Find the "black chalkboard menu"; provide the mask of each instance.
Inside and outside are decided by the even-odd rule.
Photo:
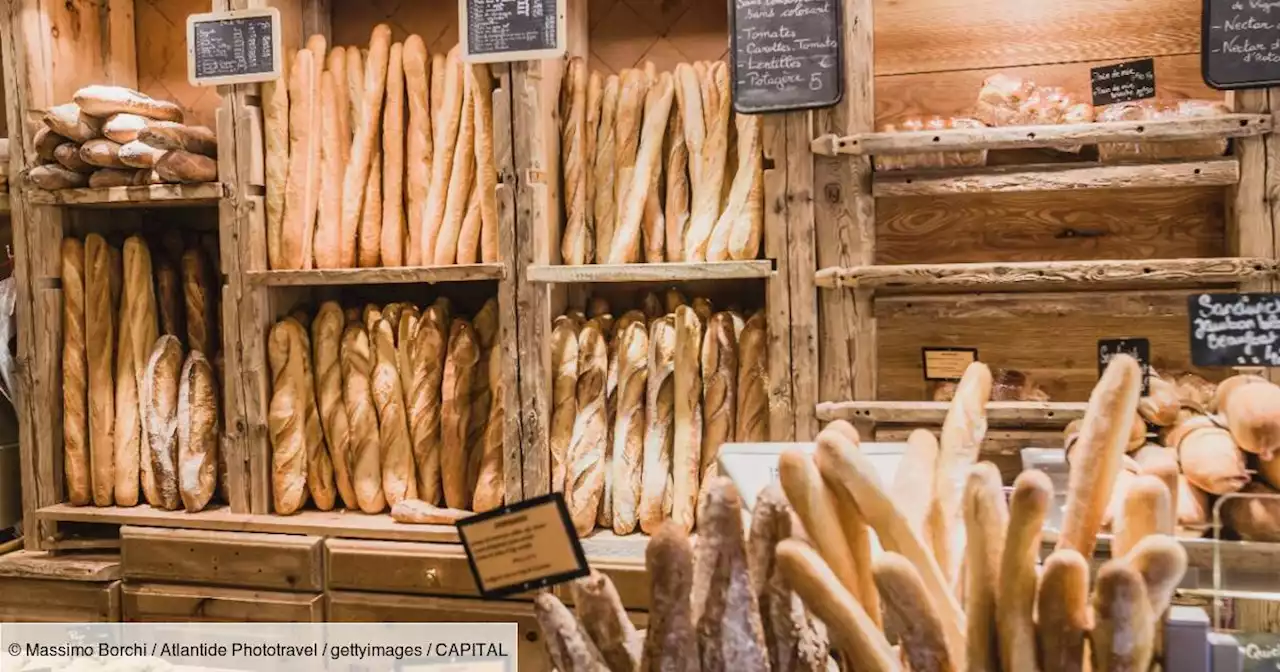
[[[278,78],[282,70],[282,55],[278,47],[280,38],[278,9],[268,8],[193,15],[188,17],[187,30],[188,76],[193,85],[214,85],[270,81]]]
[[[1280,366],[1280,294],[1262,293],[1200,293],[1188,297],[1189,334],[1193,365],[1199,366],[1248,367],[1259,366],[1263,367]]]
[[[459,0],[460,30],[464,57],[470,62],[496,62],[558,57],[564,53],[564,4],[555,0]]]
[[[1091,88],[1092,100],[1095,107],[1152,98],[1156,95],[1154,59],[1149,58],[1140,60],[1091,68]]]
[[[1143,338],[1126,338],[1122,339],[1105,339],[1097,341],[1097,355],[1099,376],[1101,376],[1107,366],[1114,357],[1119,354],[1127,354],[1138,360],[1142,373],[1142,394],[1147,395],[1149,388],[1150,366],[1151,357],[1149,339]]]
[[[743,114],[809,109],[834,105],[841,100],[843,83],[841,75],[842,26],[841,3],[837,0],[730,0],[731,32],[732,97],[735,110]]]
[[[1217,89],[1260,88],[1280,84],[1280,3],[1275,0],[1204,0],[1202,19],[1202,77],[1208,85]]]

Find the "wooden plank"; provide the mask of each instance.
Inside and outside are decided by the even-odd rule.
[[[155,98],[174,102],[183,109],[185,123],[214,127],[216,111],[220,104],[219,97],[213,88],[193,86],[188,79],[185,66],[186,54],[185,19],[190,14],[212,11],[210,0],[137,0],[129,4],[134,24],[134,34],[143,37],[128,48],[136,51],[138,90]]]
[[[790,348],[790,363],[785,375],[789,378],[791,395],[789,407],[774,410],[771,397],[771,423],[778,413],[786,412],[792,429],[784,435],[774,431],[771,440],[799,440],[815,437],[818,429],[812,410],[819,398],[821,384],[812,373],[819,366],[819,335],[820,319],[813,273],[818,264],[816,216],[814,203],[815,173],[815,158],[805,152],[807,139],[812,135],[810,115],[806,113],[792,113],[778,116],[785,153],[780,156],[785,179],[784,202],[766,210],[766,216],[782,221],[773,224],[786,232],[785,238],[778,244],[785,247],[786,270],[791,314],[784,322],[770,322],[771,332],[786,329]]]
[[[71,581],[105,582],[118,580],[120,576],[120,558],[118,554],[104,554],[100,553],[67,555],[55,555],[45,552],[20,551],[0,557],[0,577],[51,579]]]
[[[39,205],[54,205],[74,207],[155,207],[205,205],[215,205],[224,195],[223,183],[199,183],[195,184],[164,184],[123,187],[66,189],[53,191],[30,188],[24,190],[24,196],[29,202]]]
[[[1240,138],[1233,144],[1234,154],[1240,166],[1240,180],[1228,191],[1227,244],[1232,255],[1275,258],[1271,216],[1266,187],[1267,161],[1265,141],[1262,137]],[[1231,92],[1228,99],[1236,112],[1262,112],[1268,110],[1267,92],[1263,90]],[[1269,291],[1272,279],[1259,279],[1242,284],[1241,291]]]
[[[604,265],[532,265],[528,267],[527,280],[531,282],[562,283],[595,282],[671,282],[760,278],[768,278],[774,273],[773,261],[767,260],[709,262],[674,262]]]
[[[508,64],[489,66],[498,78],[498,85],[493,95],[494,129],[502,129],[495,134],[494,151],[496,166],[499,172],[497,188],[499,215],[498,233],[499,259],[503,260],[504,275],[498,284],[498,301],[500,337],[497,347],[502,348],[502,403],[504,423],[503,452],[503,477],[505,502],[515,502],[523,499],[523,466],[521,456],[523,429],[519,380],[519,355],[518,282],[515,268],[518,257],[515,202],[517,187],[512,130],[512,67]]]
[[[444,525],[412,525],[396,523],[386,514],[371,515],[342,511],[324,512],[308,510],[289,516],[235,513],[224,506],[215,506],[195,514],[157,510],[145,505],[133,507],[75,507],[63,504],[55,504],[36,511],[39,520],[176,528],[238,532],[257,532],[279,534],[312,534],[322,536],[436,542],[457,541],[456,527]]]
[[[877,197],[1052,191],[1086,189],[1183,188],[1201,186],[1222,186],[1235,184],[1240,178],[1239,164],[1232,159],[1145,164],[1104,165],[1096,164],[1052,164],[922,172],[878,172],[873,181],[872,192]]]
[[[924,318],[940,320],[957,319],[1006,319],[1019,318],[1105,315],[1130,318],[1185,317],[1188,298],[1197,290],[1155,290],[1128,292],[1050,293],[999,293],[887,296],[877,297],[875,305],[878,316]]]
[[[1077,0],[1067,3],[1038,3],[1031,5],[1013,0],[987,0],[978,4],[961,0],[915,0],[908,2],[875,1],[876,75],[907,72],[942,71],[1088,60],[1120,60],[1162,55],[1195,53],[1199,51],[1200,4],[1194,0],[1150,0],[1140,3],[1115,3],[1104,0]]]
[[[1193,284],[1224,283],[1272,277],[1280,266],[1276,260],[1257,257],[1230,257],[1207,259],[1168,259],[936,264],[875,265],[851,268],[826,268],[817,273],[817,284],[822,287],[973,287],[987,289],[1010,289],[1022,286],[1050,286],[1079,288],[1113,284]]]
[[[1012,193],[914,197],[881,199],[877,204],[876,243],[876,264],[1169,258],[1234,256],[1225,244],[1225,191],[1217,186],[1186,189],[1141,189],[1117,191]]]
[[[1270,114],[1227,114],[1213,117],[1156,120],[1000,127],[927,131],[862,133],[845,136],[825,135],[812,140],[813,152],[826,155],[898,155],[950,151],[1044,148],[1066,145],[1092,145],[1105,142],[1143,142],[1252,137],[1271,132],[1272,120]]]
[[[324,587],[323,566],[323,541],[320,537],[126,526],[121,529],[121,559],[124,576],[129,580],[182,581],[219,585],[300,591],[322,591]]]
[[[506,276],[506,266],[501,263],[480,263],[446,266],[361,268],[343,269],[279,270],[248,271],[244,274],[246,282],[251,285],[270,286],[316,286],[349,285],[434,283],[500,280]]]
[[[792,329],[796,320],[813,322],[816,318],[812,301],[797,302],[799,306],[792,305],[792,285],[795,273],[811,277],[812,260],[796,268],[790,259],[791,221],[789,217],[789,171],[793,168],[792,157],[788,152],[787,115],[765,115],[761,118],[763,163],[763,241],[765,257],[775,260],[776,271],[766,283],[765,305],[768,340],[768,357],[769,441],[792,441],[796,433],[795,390],[793,370],[808,363],[794,358],[792,348]],[[811,168],[812,162],[808,156],[800,155],[802,162]],[[807,218],[812,222],[811,209]]]
[[[327,589],[332,589],[443,596],[480,597],[464,549],[460,544],[414,543],[329,539],[326,543]],[[525,593],[519,599],[532,599],[532,593]]]
[[[90,582],[43,579],[11,578],[0,578],[0,622],[80,623],[87,622],[118,622],[120,618],[120,581]]]
[[[818,420],[825,422],[841,419],[850,421],[865,420],[880,423],[889,423],[927,425],[941,425],[951,404],[947,402],[917,401],[877,401],[862,401],[824,402],[817,405]],[[988,402],[987,407],[987,420],[990,425],[1052,425],[1063,426],[1072,420],[1082,418],[1088,404],[1081,402]]]
[[[122,620],[127,622],[191,623],[198,622],[286,623],[295,622],[324,622],[324,595],[319,593],[297,593],[251,590],[199,585],[180,585],[131,582],[124,586],[122,593]]]

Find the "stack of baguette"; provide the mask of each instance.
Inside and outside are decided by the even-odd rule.
[[[64,237],[61,248],[63,327],[62,378],[63,384],[64,464],[69,502],[74,505],[134,506],[143,501],[157,509],[201,511],[211,500],[220,481],[226,499],[225,457],[219,449],[221,421],[218,385],[222,371],[218,332],[218,273],[202,246],[185,246],[179,236],[167,235],[155,256],[142,236],[130,236],[119,249],[95,233],[84,238]]]
[[[110,187],[167,183],[196,183],[217,181],[217,137],[208,127],[183,125],[183,110],[173,103],[155,99],[133,90],[116,86],[91,85],[77,91],[71,102],[49,108],[42,117],[43,123],[34,135],[33,144],[39,164],[27,170],[27,180],[38,188],[52,190],[83,187]]]
[[[397,522],[450,524],[471,513],[498,509],[504,502],[503,465],[504,413],[497,303],[491,299],[469,320],[454,315],[449,300],[442,297],[420,311],[412,302],[344,309],[334,301],[324,303],[313,317],[300,310],[276,323],[270,331],[268,349],[272,378],[268,423],[273,454],[272,485],[274,512],[293,514],[310,501],[323,512],[338,507],[374,515],[390,508]]]
[[[492,77],[486,64],[463,64],[457,46],[446,54],[429,55],[422,37],[411,35],[402,43],[391,43],[391,29],[383,23],[375,27],[367,50],[353,46],[328,49],[322,35],[312,35],[305,48],[292,55],[288,79],[264,84],[268,263],[273,270],[469,264],[497,262],[497,175],[493,150]]]
[[[586,314],[573,310],[555,320],[552,336],[553,393],[550,436],[552,488],[564,492],[578,535],[588,535],[597,524],[620,535],[654,531],[668,518],[687,531],[694,527],[697,498],[717,472],[717,455],[723,443],[768,441],[767,327],[763,311],[744,316],[735,310],[715,312],[710,301],[701,297],[690,303],[674,288],[661,300],[652,293],[643,298],[642,309],[628,311],[615,319],[606,300],[593,299]]]
[[[561,88],[560,110],[564,224],[561,243],[562,262],[569,265],[746,260],[759,256],[763,219],[763,158],[760,116],[732,114],[728,66],[722,62],[681,63],[673,73],[657,73],[652,63],[614,75],[588,74],[584,60],[569,58]]]
[[[1101,516],[1124,454],[1130,419],[1138,404],[1142,376],[1135,360],[1123,355],[1114,360],[1092,395],[1069,485],[1067,523],[1054,552],[1039,565],[1041,530],[1053,492],[1048,476],[1035,470],[1021,474],[1007,505],[998,470],[990,463],[974,464],[975,440],[981,442],[990,372],[975,363],[962,382],[940,444],[929,432],[918,431],[891,487],[883,486],[874,465],[860,452],[858,432],[843,420],[831,424],[819,435],[815,454],[786,450],[778,462],[781,481],[760,493],[745,544],[739,493],[723,476],[713,480],[700,502],[700,530],[696,545],[672,522],[656,532],[646,552],[653,604],[644,634],[631,627],[608,579],[596,573],[574,585],[577,619],[549,592],[535,597],[536,610],[554,665],[563,672],[594,670],[829,670],[828,650],[838,653],[844,669],[862,671],[1044,670],[1147,671],[1159,657],[1161,621],[1188,563],[1184,548],[1171,537],[1170,494],[1158,480],[1130,498],[1112,554],[1091,584],[1089,565]],[[872,561],[871,530],[885,552]]]

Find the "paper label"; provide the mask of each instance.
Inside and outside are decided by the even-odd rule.
[[[978,351],[974,348],[922,348],[923,363],[926,381],[956,381],[960,380],[969,364],[978,360]]]
[[[551,494],[464,519],[456,525],[482,598],[494,599],[529,590],[547,587],[585,576],[590,572],[561,492]]]

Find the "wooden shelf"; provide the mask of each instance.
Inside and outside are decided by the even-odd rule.
[[[773,262],[769,260],[751,260],[746,261],[650,263],[607,265],[532,265],[528,267],[527,280],[532,282],[559,283],[657,282],[667,282],[753,278],[768,278],[773,272]]]
[[[287,271],[247,271],[245,275],[248,284],[267,286],[314,286],[337,285],[392,284],[462,282],[492,280],[502,280],[506,274],[506,265],[500,263],[438,266],[337,269],[322,269]]]
[[[1270,278],[1276,274],[1279,262],[1267,258],[1231,257],[1151,260],[1119,260],[883,265],[820,269],[816,275],[816,286],[830,288],[902,288],[942,288],[996,291],[1021,288],[1040,289],[1047,287],[1082,289],[1092,286],[1236,283],[1244,280]]]
[[[951,151],[995,150],[1034,148],[1119,142],[1177,141],[1256,136],[1272,131],[1272,116],[1263,114],[1227,114],[1213,117],[1140,121],[1129,121],[1052,125],[1017,126],[923,131],[865,133],[845,136],[825,135],[812,141],[812,152],[824,155],[896,155]]]
[[[194,184],[165,184],[123,187],[66,189],[53,191],[29,188],[24,193],[30,203],[40,205],[53,205],[73,207],[172,207],[202,205],[216,205],[225,194],[222,183],[211,182]]]
[[[1038,192],[1083,189],[1119,189],[1223,186],[1236,184],[1239,180],[1239,164],[1234,158],[1208,160],[1135,164],[1052,164],[952,170],[876,172],[873,177],[872,195],[876,197],[892,197],[1022,192]]]
[[[817,405],[817,417],[820,421],[827,422],[839,419],[850,420],[867,420],[883,423],[930,425],[941,425],[951,404],[947,402],[919,401],[845,401],[841,402],[822,402]],[[1072,420],[1082,418],[1087,407],[1086,402],[989,402],[986,409],[988,422],[992,425],[1006,424],[1064,426]]]

